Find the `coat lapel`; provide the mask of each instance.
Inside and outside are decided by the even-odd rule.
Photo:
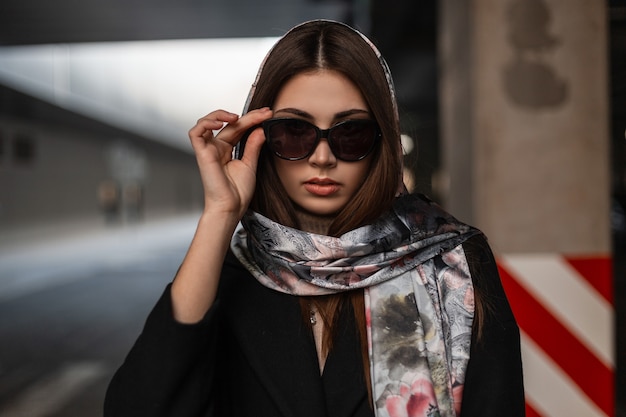
[[[323,382],[328,412],[329,417],[373,417],[374,413],[369,404],[366,383],[364,375],[358,333],[351,308],[345,308],[338,322],[339,326],[333,348],[327,360],[323,376]]]
[[[303,322],[298,298],[269,289],[260,284],[232,258],[226,266],[230,289],[226,291],[228,300],[224,300],[230,327],[250,365],[265,388],[283,417],[374,417],[367,400],[367,391],[364,380],[360,346],[351,308],[343,310],[336,341],[326,363],[323,376],[320,375],[314,341],[310,328]]]
[[[310,330],[303,323],[297,298],[265,288],[251,277],[241,277],[241,282],[236,301],[232,299],[228,308],[230,312],[231,328],[251,366],[284,417],[326,417],[326,403],[316,355],[315,347]]]

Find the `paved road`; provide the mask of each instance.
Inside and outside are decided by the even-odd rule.
[[[0,417],[101,417],[105,387],[140,331],[144,320],[166,283],[171,280],[192,237],[197,215],[124,227],[93,229],[89,231],[51,234],[45,241],[24,240],[18,245],[0,245]]]

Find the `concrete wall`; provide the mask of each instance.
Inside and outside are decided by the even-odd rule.
[[[202,205],[202,189],[193,155],[118,132],[97,133],[92,130],[70,125],[62,126],[45,120],[2,116],[0,122],[0,233],[26,228],[31,229],[61,222],[102,224],[107,221],[121,223],[200,210]],[[116,184],[118,211],[107,216],[103,206],[107,184]],[[138,189],[142,193],[137,201]]]

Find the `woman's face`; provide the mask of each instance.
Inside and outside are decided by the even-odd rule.
[[[326,139],[321,139],[312,154],[305,159],[294,161],[285,160],[274,156],[274,163],[279,177],[291,200],[297,205],[311,214],[325,216],[331,215],[339,211],[352,198],[364,181],[369,170],[371,154],[359,161],[348,162],[337,159],[331,150]],[[298,74],[289,80],[279,92],[273,108],[275,118],[296,118],[306,120],[321,129],[327,129],[345,120],[363,119],[368,120],[373,118],[359,89],[347,77],[336,71],[323,70],[316,72]]]

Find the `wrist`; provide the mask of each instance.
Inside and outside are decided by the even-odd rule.
[[[204,210],[201,215],[198,224],[198,228],[208,228],[212,233],[217,235],[222,232],[231,236],[240,220],[240,216],[236,213],[232,212],[217,211],[209,210]]]

